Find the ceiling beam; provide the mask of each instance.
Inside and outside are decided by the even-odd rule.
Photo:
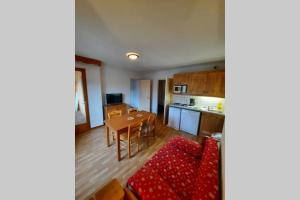
[[[84,62],[82,63],[91,64],[97,65],[101,67],[102,62],[99,60],[98,60],[91,58],[86,57],[77,55],[75,55],[75,61]]]

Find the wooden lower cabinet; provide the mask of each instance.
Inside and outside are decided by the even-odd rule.
[[[120,110],[122,111],[122,115],[127,113],[128,105],[126,104],[116,104],[112,105],[105,105],[104,108],[104,115],[105,119],[108,119],[108,113],[115,110]]]
[[[225,116],[217,114],[205,112],[202,112],[201,119],[200,127],[198,135],[205,134],[211,134],[217,132],[222,132],[224,123]]]

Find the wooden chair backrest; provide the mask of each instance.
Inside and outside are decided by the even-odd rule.
[[[140,136],[143,123],[144,122],[139,122],[134,124],[133,124],[128,127],[128,138],[129,138],[135,135]]]
[[[121,116],[122,115],[122,111],[120,110],[115,110],[108,113],[108,119],[112,119],[112,118]]]
[[[155,114],[151,114],[150,116],[149,114],[148,121],[148,125],[151,126],[155,126],[156,119],[156,115]]]
[[[134,113],[138,111],[136,108],[129,108],[128,110],[128,114]]]

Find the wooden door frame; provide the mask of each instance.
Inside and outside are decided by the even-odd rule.
[[[90,116],[89,109],[87,87],[86,74],[86,70],[83,68],[81,68],[75,67],[75,71],[80,71],[82,74],[82,81],[84,93],[84,98],[86,102],[85,101],[86,117],[86,123],[81,125],[75,125],[75,134],[80,133],[87,131],[91,129],[90,122]]]

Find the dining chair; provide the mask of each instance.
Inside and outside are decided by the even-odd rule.
[[[115,110],[108,113],[108,119],[111,119],[122,116],[122,111],[120,110]],[[110,132],[112,133],[113,140],[115,140],[115,133],[114,132]]]
[[[156,115],[154,114],[150,114],[146,122],[145,123],[145,127],[143,133],[145,134],[143,135],[147,140],[147,145],[149,145],[149,141],[150,137],[155,138],[156,121]]]
[[[120,110],[113,110],[115,111],[108,112],[108,119],[110,119],[121,116],[122,115],[122,111]]]
[[[139,111],[135,108],[130,108],[126,111],[128,111],[128,114],[130,114],[138,112]]]
[[[128,157],[129,158],[131,158],[131,144],[133,144],[134,140],[137,144],[137,152],[139,152],[139,144],[141,135],[141,131],[143,123],[144,122],[139,122],[134,124],[133,124],[128,127],[128,130],[127,134],[121,134],[120,137],[120,141],[127,141]]]

